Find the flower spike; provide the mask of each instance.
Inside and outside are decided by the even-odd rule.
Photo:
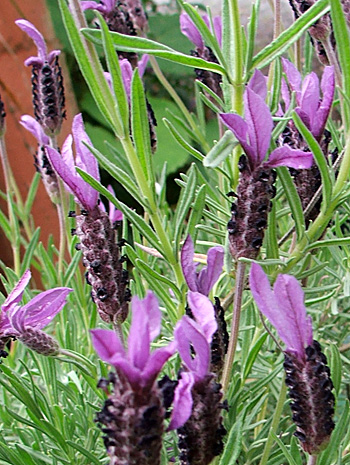
[[[281,339],[286,345],[284,367],[286,374],[285,382],[289,388],[290,406],[293,413],[293,420],[297,427],[295,435],[300,441],[304,450],[312,455],[316,455],[328,444],[334,425],[333,419],[334,411],[334,396],[332,392],[333,386],[331,379],[326,357],[322,352],[320,344],[313,339],[311,318],[306,316],[303,292],[298,282],[293,276],[285,275],[279,275],[272,291],[267,277],[260,266],[253,262],[250,273],[250,285],[253,296],[259,309],[269,320],[276,329]]]

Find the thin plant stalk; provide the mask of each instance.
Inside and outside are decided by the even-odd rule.
[[[231,326],[231,332],[229,344],[224,366],[222,380],[222,386],[223,392],[226,392],[229,384],[232,366],[234,360],[238,339],[239,326],[241,311],[243,291],[244,289],[246,263],[239,261],[237,267],[235,290],[232,319]]]
[[[19,275],[20,271],[20,241],[18,229],[12,203],[13,202],[12,191],[10,182],[11,178],[11,174],[10,167],[8,162],[7,153],[5,142],[3,136],[0,139],[0,156],[3,169],[5,184],[6,191],[7,195],[7,201],[9,220],[11,230],[14,237],[11,241],[11,245],[13,254],[14,268],[16,274]]]
[[[269,434],[266,442],[261,460],[259,465],[266,465],[270,456],[270,452],[272,447],[274,443],[273,433],[276,434],[281,417],[282,412],[286,397],[287,389],[285,382],[283,377],[281,388],[279,392],[279,397],[276,405],[274,414],[271,425]]]

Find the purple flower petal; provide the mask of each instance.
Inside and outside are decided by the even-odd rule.
[[[214,33],[218,41],[220,48],[222,45],[222,19],[220,15],[216,16],[215,15],[213,19]]]
[[[199,272],[197,280],[198,284],[198,292],[208,296],[212,288],[216,282],[219,278],[222,271],[223,266],[224,254],[224,250],[222,246],[217,246],[209,249],[207,255],[207,266],[205,267]]]
[[[31,278],[31,274],[30,270],[26,270],[25,272],[20,279],[13,289],[8,295],[1,307],[2,313],[6,312],[14,305],[18,303],[22,300],[23,294]]]
[[[288,86],[285,80],[283,79],[282,78],[281,87],[281,93],[284,104],[285,112],[289,107],[291,102],[290,98],[290,94]],[[282,112],[277,116],[283,116],[283,112]]]
[[[190,309],[196,321],[200,326],[209,344],[212,342],[212,335],[216,332],[217,328],[217,323],[215,318],[215,314],[213,305],[209,299],[204,295],[198,292],[188,291],[188,301]]]
[[[316,113],[319,106],[320,98],[319,80],[316,74],[313,72],[306,76],[303,82],[301,96],[299,105],[301,109],[308,117],[308,128],[311,129],[310,124]],[[307,125],[306,121],[303,122]]]
[[[120,65],[122,76],[124,88],[128,99],[130,99],[131,93],[131,84],[133,73],[132,67],[130,63],[127,59],[123,59],[119,61]]]
[[[282,61],[283,69],[287,77],[291,90],[295,92],[296,94],[296,101],[298,105],[300,105],[301,91],[302,82],[302,78],[300,73],[294,65],[288,60],[282,57]]]
[[[190,290],[196,292],[198,291],[196,271],[196,267],[193,260],[194,258],[194,245],[192,239],[190,235],[188,235],[181,250],[181,258],[180,256],[182,271],[184,276],[187,284]]]
[[[248,126],[246,122],[241,116],[235,114],[227,113],[225,114],[221,114],[219,115],[221,119],[228,128],[233,132],[235,136],[238,140],[252,165],[257,164],[257,158],[253,149],[248,141]]]
[[[247,87],[249,88],[258,95],[264,100],[266,99],[267,93],[267,88],[266,81],[267,79],[260,70],[257,69],[256,68],[252,77],[249,81]]]
[[[166,361],[176,352],[177,346],[176,342],[172,342],[164,347],[159,348],[152,352],[150,356],[147,361],[145,368],[142,373],[141,385],[152,385],[159,373],[162,369]]]
[[[200,33],[190,18],[186,13],[181,13],[180,18],[180,28],[182,33],[195,45],[200,49],[204,49],[204,43]]]
[[[123,346],[119,338],[114,331],[110,330],[99,329],[90,330],[92,337],[92,341],[95,349],[100,358],[108,363],[112,363],[111,361],[116,354],[118,354],[125,358],[126,358],[126,354]]]
[[[171,415],[171,420],[168,429],[168,431],[177,429],[184,425],[190,417],[192,412],[193,402],[191,391],[192,387],[194,383],[194,378],[192,373],[188,372],[182,372],[181,377],[175,390],[173,403],[173,407]]]
[[[248,126],[249,142],[256,159],[259,164],[263,161],[265,157],[270,144],[271,134],[273,126],[273,123],[269,108],[261,97],[254,92],[248,87],[244,95],[245,109],[245,119]]]
[[[148,62],[149,60],[149,56],[148,54],[144,54],[140,60],[139,60],[137,65],[140,77],[142,78],[147,67]]]
[[[47,51],[46,44],[42,35],[35,27],[33,24],[26,20],[21,19],[15,21],[15,24],[21,28],[35,43],[37,47],[38,51],[38,55],[39,59],[43,61],[47,60]]]
[[[45,133],[41,126],[34,118],[29,115],[23,115],[20,120],[20,124],[33,135],[41,146],[49,144],[49,138]]]
[[[128,350],[130,362],[136,367],[142,371],[145,367],[150,355],[150,342],[159,335],[161,323],[161,314],[156,297],[150,290],[142,301],[136,295],[132,300],[132,323],[130,329],[128,341]]]
[[[312,128],[311,132],[317,140],[322,136],[330,111],[331,111],[335,88],[335,81],[334,66],[327,66],[324,70],[321,82],[321,89],[323,94],[323,98],[317,111],[312,123]]]
[[[103,14],[107,14],[111,12],[115,7],[116,3],[116,0],[103,0],[103,3],[98,3],[94,1],[85,0],[80,2],[81,6],[83,10],[92,9],[98,11]]]
[[[283,145],[283,146],[276,149],[269,155],[268,161],[264,163],[265,166],[269,166],[271,168],[275,168],[281,166],[285,166],[296,169],[307,169],[311,167],[313,163],[313,156],[312,152],[306,152],[297,149],[293,149],[287,145]]]
[[[276,329],[281,339],[287,345],[286,350],[296,354],[299,358],[304,358],[305,354],[305,347],[312,342],[312,331],[310,328],[310,320],[306,315],[306,310],[303,301],[303,292],[298,282],[294,277],[286,275],[279,275],[272,291],[267,277],[260,265],[253,263],[250,272],[250,283],[251,291],[259,309],[269,320]]]
[[[41,329],[48,325],[52,320],[62,309],[66,302],[66,298],[69,293],[73,291],[73,289],[63,287],[61,288],[54,288],[41,293],[33,298],[32,300],[22,307],[24,322],[24,326],[39,329]]]
[[[198,381],[204,378],[208,372],[210,363],[210,347],[208,342],[199,325],[193,320],[186,316],[184,316],[176,326],[174,333],[175,339],[177,343],[179,353],[187,369],[192,372],[195,377],[195,380]],[[192,349],[194,349],[195,355],[193,359],[193,356]]]

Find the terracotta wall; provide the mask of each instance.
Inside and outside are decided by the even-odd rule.
[[[1,0],[0,17],[0,92],[6,108],[7,118],[7,125],[6,142],[10,164],[22,194],[25,198],[35,170],[33,163],[33,155],[36,151],[37,145],[35,139],[17,122],[23,114],[33,115],[33,111],[31,99],[31,70],[23,65],[23,61],[31,55],[37,55],[36,48],[30,38],[14,24],[15,20],[21,18],[29,20],[41,31],[45,38],[48,46],[48,50],[60,48],[60,44],[55,39],[48,11],[45,9],[45,0]],[[58,225],[55,207],[51,203],[41,183],[34,204],[33,213],[36,225],[41,227],[41,240],[46,245],[49,234],[53,234],[58,244]],[[63,127],[62,133],[59,138],[61,143],[70,131],[71,119],[75,111],[74,100],[69,88],[68,73],[64,66],[64,58],[61,54],[60,62],[63,66],[68,110],[68,118]],[[1,233],[0,240],[0,259],[5,260],[7,264],[11,264],[11,251],[6,239]],[[0,189],[4,189],[3,175],[1,171],[0,176]],[[0,206],[5,209],[5,205]]]

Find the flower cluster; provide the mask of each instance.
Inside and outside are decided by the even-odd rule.
[[[303,291],[297,280],[293,276],[285,275],[279,275],[272,291],[267,277],[260,266],[253,263],[250,275],[250,285],[253,296],[259,309],[269,320],[276,329],[279,336],[286,345],[284,366],[286,374],[286,383],[289,388],[290,404],[293,415],[293,420],[297,426],[296,435],[300,441],[304,450],[310,454],[316,455],[327,445],[334,426],[333,418],[334,410],[334,396],[332,392],[333,386],[326,358],[322,351],[319,343],[313,339],[311,318],[306,316]]]
[[[20,279],[1,306],[0,323],[0,356],[7,356],[7,352],[4,349],[6,344],[11,338],[15,338],[19,340],[29,348],[43,355],[56,355],[59,351],[59,347],[56,341],[50,336],[42,331],[62,309],[66,302],[66,297],[73,290],[65,287],[56,288],[40,293],[23,306],[19,305],[32,274],[27,270]]]
[[[258,254],[263,241],[264,231],[267,226],[267,215],[271,208],[271,200],[275,194],[274,184],[276,177],[273,169],[280,166],[287,166],[297,169],[310,168],[313,161],[312,153],[292,148],[288,145],[284,145],[275,149],[266,157],[270,146],[273,123],[269,108],[264,100],[267,94],[266,83],[257,70],[252,81],[247,87],[244,96],[245,119],[236,114],[228,113],[220,115],[222,121],[234,134],[240,143],[245,153],[241,158],[239,163],[240,173],[240,179],[236,194],[237,199],[231,210],[232,216],[228,224],[230,248],[232,256],[237,259],[240,257],[255,258]]]
[[[83,253],[83,262],[87,269],[87,281],[92,287],[92,296],[97,306],[100,315],[103,320],[116,323],[124,321],[127,316],[130,297],[130,292],[128,288],[128,273],[123,267],[123,258],[120,253],[122,244],[116,240],[115,222],[121,220],[121,213],[112,207],[108,215],[104,208],[100,207],[99,193],[81,178],[76,171],[75,166],[80,168],[99,181],[99,173],[97,161],[89,149],[93,145],[85,131],[81,114],[75,116],[72,128],[73,136],[69,135],[63,145],[61,153],[48,146],[46,148],[49,160],[57,173],[63,180],[68,190],[74,195],[77,202],[81,207],[81,212],[77,216],[74,211],[69,214],[76,218],[76,229],[72,232],[80,238],[79,248]],[[75,144],[76,154],[75,160],[72,147],[73,139]]]

